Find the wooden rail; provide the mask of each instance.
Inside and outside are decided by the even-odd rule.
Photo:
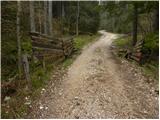
[[[137,42],[134,48],[129,55],[129,58],[134,60],[138,62],[141,62],[142,56],[142,50],[143,44],[143,40],[141,40]]]
[[[34,56],[35,56],[39,59],[46,59],[50,61],[53,61],[55,59],[64,59],[70,55],[71,55],[71,54],[73,50],[73,37],[56,38],[54,38],[50,36],[45,35],[37,33],[38,32],[34,32],[30,33],[31,35],[32,44],[33,52]],[[52,60],[49,60],[50,59]]]

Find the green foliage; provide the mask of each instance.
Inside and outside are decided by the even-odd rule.
[[[100,35],[101,34],[97,34],[95,35],[91,35],[93,36],[87,35],[80,35],[74,38],[74,45],[75,49],[80,50],[81,49],[86,45],[91,42],[95,41]]]
[[[157,53],[159,49],[159,43],[158,45],[159,41],[159,37],[158,34],[152,33],[151,33],[146,36],[144,44],[143,49],[145,52],[149,52],[150,50],[151,54],[155,53],[159,54]]]
[[[79,1],[79,31],[82,33],[88,32],[91,33],[96,33],[98,31],[100,18],[99,19],[99,14],[100,8],[99,10],[98,2],[93,1],[87,2],[89,1]],[[65,8],[66,6],[65,18],[63,20],[63,25],[65,32],[75,33],[76,27],[77,10],[77,2],[68,2],[67,0]]]
[[[22,44],[22,49],[23,53],[27,53],[31,55],[32,53],[32,48],[31,39],[30,38],[26,36],[22,41],[23,41]]]
[[[154,79],[158,80],[159,78],[159,65],[158,61],[151,61],[148,63],[144,64],[142,68],[144,73],[146,74],[144,75],[146,75],[153,78]]]
[[[62,64],[64,65],[61,65],[65,68],[66,68],[72,64],[73,62],[73,58],[67,58]]]
[[[117,3],[113,1],[109,1],[111,2],[106,2],[106,5],[102,6],[102,8],[100,14],[101,19],[100,24],[100,29],[104,29],[108,31],[119,33],[129,33],[131,31],[132,25],[131,14],[132,16],[132,5],[128,4],[126,3],[128,2],[117,2]]]
[[[131,39],[128,35],[128,37],[123,37],[116,39],[113,43],[118,47],[123,48],[131,46]]]
[[[2,4],[1,13],[2,11],[1,28],[2,26],[1,33],[1,40],[2,48],[1,46],[2,51],[2,55],[1,53],[2,59],[2,75],[2,81],[6,81],[10,78],[16,75],[17,71],[17,61],[18,63],[17,56],[17,45],[16,26],[17,8],[17,3],[15,0],[14,2],[10,1],[3,1]],[[29,54],[31,54],[32,49],[31,48],[30,39],[28,35],[29,23],[29,10],[27,9],[22,9],[21,16],[21,18],[23,18],[23,20],[21,19],[20,23],[21,35],[22,53],[26,52]],[[26,6],[28,5],[27,2],[21,2],[22,8],[27,8]]]
[[[85,32],[96,33],[98,29],[99,25],[100,18],[99,17],[99,9],[97,5],[97,2],[80,2],[80,13],[79,26],[79,30],[83,32]]]

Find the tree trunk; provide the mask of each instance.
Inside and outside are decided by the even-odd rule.
[[[21,9],[21,5],[20,1],[17,1],[17,18],[16,22],[17,26],[17,40],[18,54],[18,68],[19,74],[19,78],[21,78],[22,70],[22,64],[21,57],[22,59],[21,54],[21,42],[20,37],[21,39],[20,32],[20,17]]]
[[[157,7],[154,11],[154,15],[153,28],[154,33],[155,32],[159,31],[159,7]]]
[[[32,1],[30,1],[30,26],[31,32],[35,32],[35,26],[34,13],[34,2]]]
[[[48,33],[47,30],[47,15],[48,17],[47,12],[47,1],[44,1],[44,34],[48,35],[46,34]]]
[[[65,16],[65,10],[64,5],[64,1],[62,1],[62,18],[66,17]]]
[[[39,0],[39,17],[38,15],[39,19],[39,32],[41,35],[42,31],[42,27],[41,14],[41,2]]]
[[[31,90],[32,89],[32,85],[29,72],[29,67],[28,56],[29,55],[25,54],[23,56],[23,63],[25,75],[28,85],[28,89]]]
[[[65,15],[64,6],[64,1],[61,1],[61,31],[63,35],[64,31],[64,19]]]
[[[133,15],[133,38],[132,45],[134,46],[136,44],[137,40],[137,29],[138,17],[137,4],[135,2],[134,6]]]
[[[52,1],[49,1],[48,14],[49,12],[49,35],[53,36],[52,25]]]
[[[77,3],[77,12],[76,25],[76,35],[79,35],[79,0]]]

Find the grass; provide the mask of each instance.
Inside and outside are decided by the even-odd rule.
[[[74,60],[72,59],[74,58],[67,58],[62,64],[63,67],[66,68],[72,64]]]
[[[117,40],[114,40],[113,44],[120,48],[128,48],[132,47],[132,36],[124,36],[126,37],[122,37],[115,39]],[[142,38],[141,34],[140,36],[139,34],[137,37],[138,40],[141,40]]]
[[[158,80],[159,78],[159,65],[158,61],[152,61],[149,63],[144,63],[146,64],[142,65],[142,69],[145,75],[154,79]]]
[[[159,79],[159,65],[158,61],[154,60],[148,60],[148,61],[144,63],[141,67],[144,74],[147,76],[157,80]],[[122,48],[130,48],[132,47],[131,44],[132,37],[130,36],[125,36],[127,37],[122,37],[115,40],[113,43],[115,46],[121,49]],[[144,45],[145,48],[147,44],[149,47],[147,48],[155,48],[151,46],[154,46],[158,45],[157,43],[151,44],[150,41],[153,43],[154,40],[156,43],[156,40],[152,39],[157,37],[156,35],[156,37],[152,35],[150,38],[150,36],[146,39],[146,43]],[[138,40],[141,40],[142,38],[142,36],[140,35],[138,35]]]
[[[101,35],[97,33],[97,34],[90,36],[92,35],[80,35],[74,38],[74,45],[75,49],[80,50],[86,45],[87,45],[92,42],[96,40],[96,39]]]
[[[114,44],[119,47],[124,47],[128,45],[129,45],[130,41],[131,40],[127,37],[128,38],[119,38],[114,41]]]
[[[46,67],[47,71],[43,71],[45,70],[41,66],[37,65],[41,63],[38,62],[35,66],[35,63],[30,65],[31,69],[32,72],[30,73],[32,82],[32,88],[33,88],[32,92],[30,92],[26,91],[25,86],[26,88],[26,81],[24,80],[23,79],[24,83],[20,83],[24,85],[21,85],[18,89],[15,95],[14,94],[8,102],[3,105],[2,106],[1,118],[23,118],[24,114],[29,112],[29,106],[28,106],[24,104],[25,98],[26,96],[30,96],[32,101],[36,99],[39,97],[41,90],[46,84],[50,78],[51,74],[56,66],[57,65],[51,64],[46,64]],[[60,64],[62,67],[66,68],[72,64],[76,57],[73,56],[78,56],[77,52],[80,52],[83,47],[91,42],[95,41],[100,35],[100,34],[89,36],[91,35],[80,35],[74,38],[74,48],[78,51],[74,53],[73,54],[73,55],[65,60]],[[9,109],[8,107],[9,105]]]
[[[46,67],[47,71],[44,71],[42,67],[43,66],[38,66],[34,71],[30,73],[31,77],[32,85],[32,90],[31,92],[27,90],[26,89],[26,80],[23,80],[19,81],[19,85],[20,84],[17,88],[17,92],[13,95],[12,95],[10,100],[4,103],[3,102],[2,108],[2,112],[1,117],[4,118],[22,118],[26,112],[27,114],[29,110],[29,106],[24,104],[25,98],[26,96],[30,96],[32,101],[37,98],[40,94],[41,89],[45,86],[48,80],[50,79],[51,71],[53,71],[54,67],[53,65],[49,64],[47,64]]]

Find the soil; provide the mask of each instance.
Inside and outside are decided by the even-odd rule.
[[[113,40],[120,35],[109,33],[104,31],[100,31],[102,35],[99,40],[91,44],[83,49],[81,53],[67,70],[62,69],[53,74],[50,82],[42,91],[40,98],[32,103],[30,113],[26,118],[61,118],[76,119],[93,118],[97,119],[102,118],[108,119],[109,118],[147,118],[145,119],[154,118],[158,118],[159,112],[158,94],[155,92],[157,88],[156,84],[154,84],[147,82],[149,78],[145,77],[142,72],[137,66],[132,64],[125,60],[119,59],[114,56],[110,47]]]

